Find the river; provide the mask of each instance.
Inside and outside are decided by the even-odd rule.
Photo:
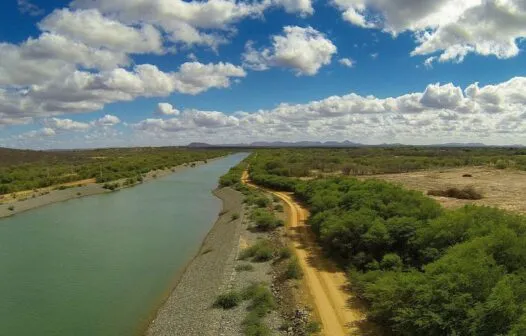
[[[195,168],[190,168],[160,179],[114,193],[82,198],[52,205],[0,220],[0,335],[13,336],[81,335],[92,336],[135,336],[147,323],[152,314],[173,286],[177,275],[196,252],[220,211],[221,203],[211,192],[217,185],[218,178],[244,158],[247,154],[235,154]]]

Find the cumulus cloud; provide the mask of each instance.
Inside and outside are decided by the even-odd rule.
[[[519,51],[517,40],[526,37],[526,2],[522,0],[467,0],[463,1],[451,0],[333,0],[333,4],[342,11],[342,17],[352,24],[366,28],[376,28],[395,35],[405,31],[410,31],[414,33],[418,45],[411,55],[427,55],[439,52],[438,62],[452,61],[461,62],[467,54],[472,53],[483,55],[493,55],[499,58],[508,58],[516,56]],[[436,59],[429,59],[428,64]]]
[[[189,62],[181,65],[178,72],[163,72],[153,65],[147,64],[138,65],[132,71],[121,68],[96,73],[74,70],[70,73],[66,73],[53,80],[37,85],[33,85],[28,88],[15,88],[8,90],[0,90],[0,120],[5,119],[55,116],[66,113],[78,113],[96,111],[102,109],[105,104],[121,101],[130,101],[139,97],[155,97],[166,96],[175,92],[195,95],[212,88],[225,88],[231,85],[231,78],[240,78],[246,75],[245,71],[240,67],[228,63],[204,64],[197,62]]]
[[[266,70],[271,67],[284,67],[293,69],[297,75],[307,75],[311,76],[317,74],[319,70],[322,66],[330,64],[333,55],[337,53],[337,49],[335,45],[320,32],[311,27],[286,26],[283,31],[285,35],[278,35],[272,36],[272,46],[258,50],[254,49],[253,42],[247,42],[243,57],[244,65],[249,68],[258,71]]]
[[[21,134],[17,137],[19,140],[23,140],[37,138],[47,137],[51,137],[56,135],[56,133],[54,129],[46,127],[38,130],[29,131]]]
[[[103,117],[98,119],[91,123],[91,125],[97,126],[100,127],[111,127],[121,123],[121,121],[118,117],[111,115],[106,115]]]
[[[63,131],[81,131],[89,129],[92,126],[88,123],[85,123],[74,121],[70,119],[51,118],[44,121],[44,123],[48,129]]]
[[[350,68],[354,66],[355,62],[352,59],[348,58],[341,58],[338,62],[342,65]]]
[[[176,116],[180,114],[180,111],[172,106],[171,104],[167,103],[158,103],[157,108],[154,114],[162,116]]]
[[[314,14],[314,9],[313,9],[311,0],[273,0],[273,4],[278,6],[282,6],[286,12],[291,13],[297,13],[304,17],[310,15]]]
[[[172,41],[177,41],[189,44],[202,44],[214,47],[226,41],[223,33],[233,30],[232,25],[245,18],[252,17],[260,17],[266,9],[272,5],[270,0],[259,2],[249,2],[229,0],[190,1],[178,0],[167,1],[162,0],[74,0],[71,5],[74,9],[96,9],[104,14],[117,19],[122,22],[129,24],[147,23],[158,27],[168,34]],[[206,33],[207,30],[218,30],[218,33]]]
[[[525,140],[523,135],[526,130],[526,77],[518,77],[500,84],[481,87],[476,83],[469,86],[464,90],[452,84],[431,84],[422,92],[411,93],[400,96],[381,99],[373,96],[361,96],[352,93],[344,96],[334,96],[304,104],[281,104],[272,110],[261,110],[253,113],[243,112],[228,114],[215,111],[188,110],[171,119],[148,119],[133,125],[134,130],[165,139],[178,139],[182,143],[198,140],[217,143],[224,142],[238,142],[254,140],[285,139],[289,140],[324,139],[350,139],[372,142],[397,141],[413,143],[435,143],[441,139],[473,139],[479,141],[491,134],[495,137],[504,136],[520,136]]]
[[[78,40],[91,47],[100,48],[102,47],[127,53],[163,53],[163,42],[160,32],[152,26],[147,24],[143,25],[139,28],[131,27],[110,18],[104,16],[96,9],[72,11],[68,9],[56,10],[39,23],[39,27],[44,31],[60,35],[73,40]]]

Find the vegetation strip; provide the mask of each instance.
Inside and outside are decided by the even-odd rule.
[[[299,156],[300,150],[260,151],[249,160],[251,179],[264,186],[277,189],[294,191],[296,196],[307,205],[312,215],[309,221],[321,244],[330,256],[349,272],[353,290],[369,304],[368,317],[394,335],[526,335],[526,217],[491,208],[470,206],[452,211],[444,210],[434,201],[419,193],[380,181],[359,181],[347,178],[322,178],[306,181],[299,178],[311,175],[312,156]],[[291,167],[286,167],[286,161],[296,160],[295,165],[307,167],[303,172],[291,174]],[[496,158],[491,155],[502,151],[479,151],[487,165]],[[471,164],[466,153],[457,166]],[[500,157],[494,164],[499,168],[504,168]],[[522,156],[515,156],[513,163],[522,162]],[[335,154],[327,150],[325,156]]]

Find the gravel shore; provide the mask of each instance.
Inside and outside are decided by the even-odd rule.
[[[103,188],[101,184],[91,183],[80,187],[75,187],[62,190],[54,190],[51,188],[44,188],[31,193],[31,196],[12,201],[1,203],[1,194],[0,197],[0,219],[6,217],[12,216],[22,212],[34,209],[48,205],[73,199],[83,197],[112,192]],[[144,182],[146,182],[190,168],[193,163],[195,167],[206,163],[203,161],[185,164],[172,168],[164,170],[158,170],[149,172],[144,178]],[[220,158],[215,158],[206,162],[211,162]],[[115,181],[119,183],[124,181]]]
[[[216,335],[221,335],[221,328],[223,317],[223,311],[211,308],[217,295],[226,289],[231,281],[238,251],[240,232],[242,227],[243,211],[243,199],[242,194],[230,188],[216,190],[215,195],[223,200],[223,210],[217,221],[206,238],[198,254],[189,264],[182,275],[178,284],[169,297],[158,311],[157,315],[148,328],[146,335],[152,336],[177,335],[195,336]],[[232,214],[240,214],[239,218],[233,220]]]

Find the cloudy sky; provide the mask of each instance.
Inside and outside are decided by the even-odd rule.
[[[487,144],[526,144],[526,0],[203,0],[199,1],[177,0],[7,0],[0,3],[0,146],[24,148],[56,148],[155,145],[183,145],[191,142],[230,143],[269,140],[348,140],[371,144],[386,143],[426,144],[452,142],[483,142]]]

